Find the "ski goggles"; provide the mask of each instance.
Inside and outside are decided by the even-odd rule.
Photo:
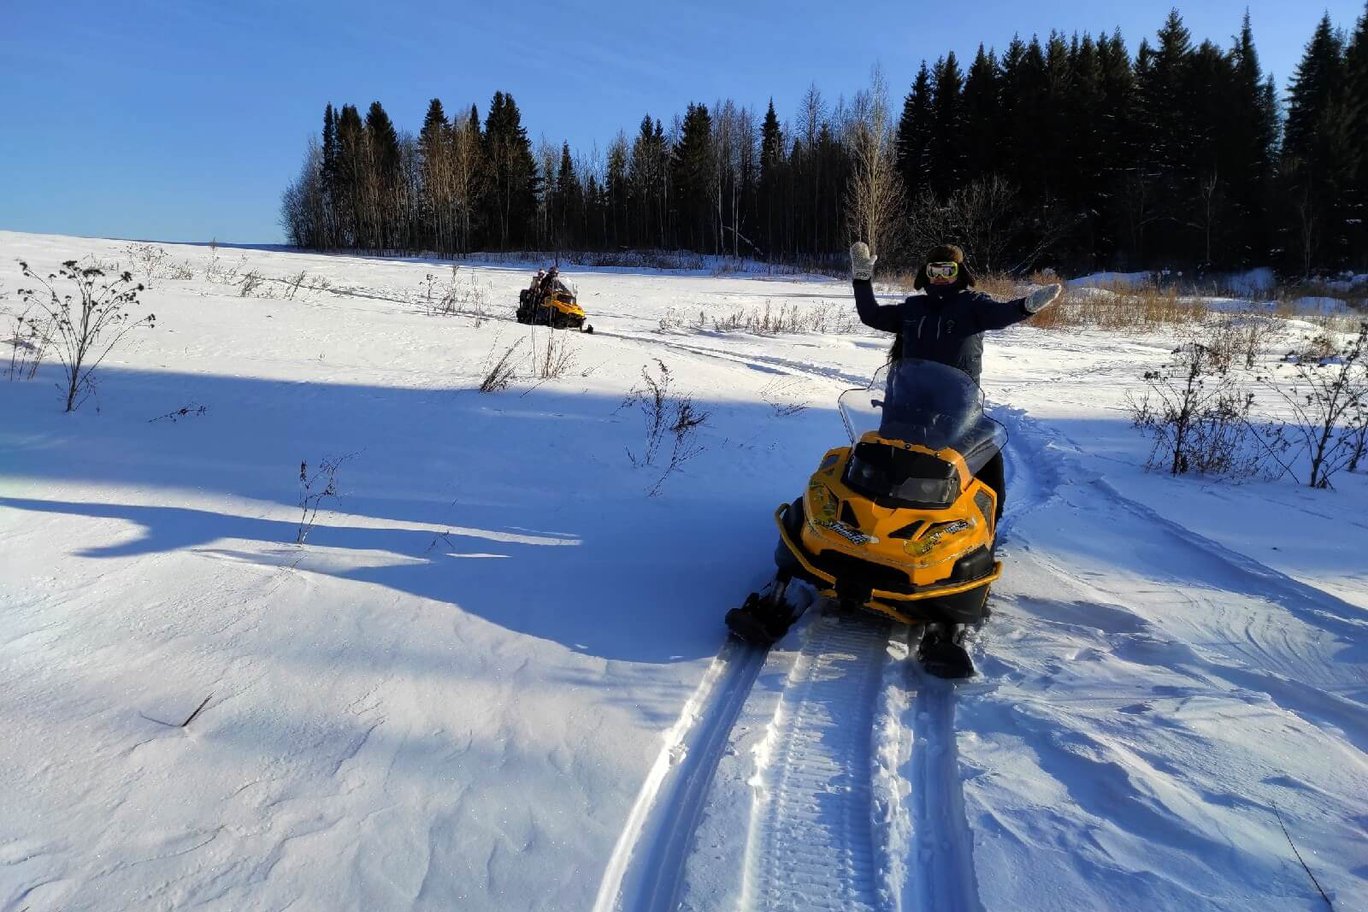
[[[952,261],[927,263],[925,269],[928,281],[935,285],[943,285],[952,284],[957,280],[959,273],[959,264]]]

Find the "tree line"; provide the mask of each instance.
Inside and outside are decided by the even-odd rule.
[[[417,136],[398,132],[382,105],[326,107],[321,138],[311,141],[301,172],[283,193],[282,220],[290,243],[315,250],[426,251],[455,256],[478,250],[562,250],[679,249],[795,263],[837,262],[852,237],[868,239],[886,262],[911,262],[934,242],[959,241],[980,270],[1018,272],[1044,265],[1070,271],[1153,268],[1228,269],[1272,263],[1291,275],[1367,265],[1368,136],[1368,7],[1349,35],[1324,15],[1305,49],[1282,104],[1271,76],[1260,66],[1248,14],[1228,46],[1194,41],[1177,10],[1132,54],[1121,34],[1015,39],[1002,51],[981,47],[966,67],[953,52],[920,67],[898,111],[880,70],[855,98],[830,101],[813,85],[792,117],[781,123],[771,100],[763,115],[732,100],[692,105],[668,124],[647,115],[631,135],[621,131],[603,153],[573,154],[568,144],[533,146],[513,96],[496,91],[482,123],[475,105],[452,116],[433,98]]]

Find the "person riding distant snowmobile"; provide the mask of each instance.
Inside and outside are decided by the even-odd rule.
[[[930,250],[914,279],[914,289],[925,294],[908,296],[900,305],[879,305],[872,288],[873,268],[877,258],[863,241],[851,246],[852,280],[859,318],[868,326],[896,334],[889,356],[890,363],[905,358],[923,359],[955,367],[980,384],[982,368],[983,335],[986,331],[1002,329],[1026,319],[1051,305],[1060,295],[1060,284],[1048,284],[1019,299],[1002,302],[970,289],[976,284],[960,247],[944,244]],[[972,673],[961,644],[966,630],[964,625],[947,621],[927,623],[917,654],[928,667],[938,667],[946,677]],[[978,478],[997,493],[996,518],[1000,521],[1006,498],[1004,465],[1000,452],[977,473]],[[890,387],[885,396],[894,401],[898,394],[896,387]]]
[[[900,305],[879,305],[872,288],[873,267],[878,258],[863,241],[851,246],[852,282],[860,321],[871,327],[896,334],[889,356],[890,363],[905,357],[928,360],[954,367],[969,375],[977,385],[981,380],[984,331],[1002,329],[1026,319],[1055,302],[1062,288],[1059,284],[1047,285],[1022,298],[1000,302],[981,292],[972,291],[975,281],[960,247],[947,244],[934,247],[925,258],[914,279],[914,289],[926,293],[907,297]],[[984,482],[998,492],[999,519],[1006,499],[1004,467],[999,456],[979,473]]]

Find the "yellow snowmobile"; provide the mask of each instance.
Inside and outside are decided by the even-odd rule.
[[[554,274],[543,281],[534,282],[534,287],[521,290],[516,318],[519,323],[546,325],[555,328],[570,328],[592,333],[594,328],[586,323],[586,313],[579,304],[574,288]]]
[[[869,388],[847,391],[838,403],[852,445],[827,451],[801,498],[777,509],[776,579],[762,592],[751,594],[741,608],[730,611],[725,619],[733,634],[755,645],[768,646],[784,634],[797,616],[784,595],[791,580],[801,580],[843,607],[871,611],[904,624],[927,624],[920,655],[929,672],[950,678],[972,675],[972,664],[953,632],[986,619],[989,588],[1002,572],[994,553],[999,493],[978,476],[1000,474],[1000,455],[1007,439],[1004,428],[984,414],[981,391],[968,375],[944,364],[905,358],[878,372]]]

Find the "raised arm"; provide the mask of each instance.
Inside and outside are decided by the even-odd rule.
[[[976,293],[973,312],[980,331],[1002,329],[1026,319],[1051,305],[1057,298],[1061,290],[1060,284],[1050,284],[1037,289],[1024,297],[1003,302],[998,301],[982,293]]]
[[[878,255],[872,255],[864,242],[857,242],[851,247],[852,279],[858,314],[864,324],[876,329],[896,333],[900,327],[899,309],[897,305],[879,305],[872,289],[872,271]]]

